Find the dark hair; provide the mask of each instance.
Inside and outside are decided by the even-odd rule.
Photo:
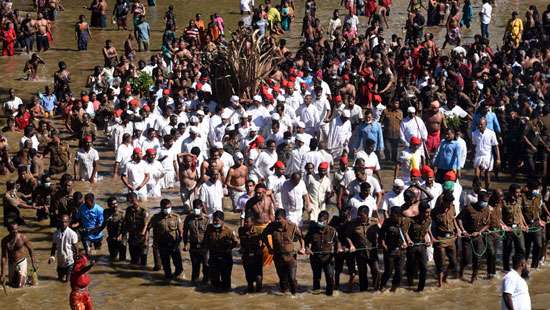
[[[193,208],[199,207],[203,207],[202,206],[203,203],[201,199],[194,199],[192,203]]]
[[[87,193],[84,198],[86,200],[92,199],[90,200],[95,201],[95,195],[92,193]]]
[[[223,221],[224,219],[224,215],[223,211],[218,211],[220,210],[216,211],[212,214],[213,219],[218,219]]]
[[[358,213],[358,215],[363,214],[367,214],[368,216],[369,212],[369,207],[367,205],[363,205],[359,207],[357,215]]]
[[[281,217],[286,218],[286,210],[281,208],[280,208],[275,211],[275,217]]]
[[[328,220],[329,215],[328,211],[324,210],[320,212],[318,216],[318,220],[319,220],[324,217],[326,216]]]
[[[110,205],[114,202],[118,202],[117,201],[116,197],[112,196],[107,199],[107,204]]]
[[[509,188],[509,193],[514,193],[519,189],[521,188],[518,184],[514,183],[510,185]]]
[[[525,256],[521,254],[515,254],[512,258],[512,264],[514,269],[518,268],[521,263],[522,262],[526,260]]]
[[[165,198],[166,199],[162,199],[160,202],[160,207],[162,208],[166,208],[169,204],[170,206],[171,202],[170,200]]]

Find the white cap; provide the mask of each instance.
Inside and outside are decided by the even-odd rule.
[[[235,126],[232,124],[230,125],[228,125],[225,129],[225,131],[233,131],[235,130]]]
[[[199,121],[198,117],[194,115],[190,117],[189,122],[192,123],[198,123]]]
[[[226,109],[222,112],[221,118],[224,119],[229,119],[231,117],[232,113],[230,110]]]
[[[284,96],[282,95],[278,95],[276,99],[277,99],[277,101],[281,102],[285,102],[286,100]]]
[[[205,92],[212,93],[212,89],[210,85],[208,84],[204,84],[201,89],[201,91]]]
[[[305,134],[296,134],[295,140],[298,141],[300,141],[304,143],[306,142],[306,138]]]
[[[271,116],[272,120],[276,120],[277,121],[281,119],[280,115],[277,113],[273,113]]]
[[[306,90],[304,94],[304,96],[311,96],[312,95],[310,91]]]
[[[237,103],[239,102],[240,98],[238,96],[234,95],[232,97],[231,95],[230,101]]]
[[[194,126],[190,126],[189,129],[190,133],[193,133],[198,134],[199,132],[199,131],[198,127]]]
[[[403,187],[405,186],[404,181],[398,178],[396,178],[393,183],[393,186],[396,187]]]
[[[411,106],[409,108],[408,106],[407,112],[410,113],[415,113],[416,111],[415,107]]]
[[[242,114],[241,118],[248,118],[250,115],[251,114],[246,111],[245,110]]]
[[[253,125],[248,129],[251,131],[258,131],[259,128],[257,126]]]
[[[196,114],[198,115],[205,116],[205,114],[203,110],[197,110]]]
[[[259,95],[255,95],[253,98],[254,101],[262,102],[263,101],[261,96]]]
[[[223,149],[223,143],[221,142],[215,142],[213,145],[214,148],[219,149]]]
[[[348,118],[352,117],[351,116],[350,110],[348,109],[346,109],[342,111],[342,116]]]
[[[305,130],[305,126],[306,127],[304,122],[303,121],[299,121],[298,123],[297,121],[297,126],[300,128],[304,128]]]
[[[242,160],[244,159],[244,155],[240,152],[237,152],[233,155],[234,159]]]

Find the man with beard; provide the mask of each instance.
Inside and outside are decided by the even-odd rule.
[[[520,254],[515,254],[512,260],[513,269],[508,272],[503,279],[502,290],[502,309],[531,309],[531,300],[529,294],[528,286],[526,281],[529,275],[529,271],[527,266],[527,262],[524,256]]]

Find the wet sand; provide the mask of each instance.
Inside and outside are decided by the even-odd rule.
[[[473,285],[456,280],[451,280],[447,289],[435,288],[433,268],[429,270],[427,287],[424,293],[418,295],[407,288],[400,288],[397,293],[358,293],[356,285],[354,294],[340,293],[333,298],[311,294],[311,271],[306,257],[301,257],[298,269],[299,294],[295,297],[277,296],[277,279],[273,265],[264,271],[265,293],[244,296],[245,286],[244,274],[237,253],[233,269],[233,292],[226,294],[211,293],[202,288],[197,289],[190,287],[188,281],[164,283],[162,272],[151,272],[152,256],[149,257],[149,269],[145,271],[131,268],[127,263],[110,264],[107,257],[103,256],[91,272],[92,283],[90,289],[96,309],[170,309],[227,308],[231,309],[254,308],[265,309],[297,307],[301,309],[324,307],[339,307],[352,308],[360,305],[376,309],[430,309],[435,306],[441,309],[498,309],[500,297],[500,280],[480,281]],[[15,87],[18,95],[25,100],[38,91],[42,91],[45,85],[52,85],[52,75],[56,70],[58,61],[65,60],[73,77],[72,91],[77,93],[82,89],[88,76],[95,65],[104,63],[101,50],[106,39],[111,39],[121,54],[122,44],[129,32],[114,31],[112,24],[105,30],[92,29],[93,38],[86,53],[76,51],[73,28],[79,14],[90,14],[81,7],[89,2],[65,0],[65,11],[59,13],[53,34],[55,40],[50,51],[40,54],[47,64],[39,71],[39,80],[32,82],[20,80],[27,55],[0,58],[0,68],[2,75],[1,95],[5,97],[7,88]],[[8,309],[68,309],[69,286],[56,281],[55,267],[47,264],[51,243],[51,229],[46,221],[37,224],[32,218],[33,213],[25,210],[24,214],[30,225],[22,229],[31,239],[38,257],[40,282],[38,286],[16,290],[8,288],[8,296],[0,295],[0,307]],[[205,0],[201,1],[179,0],[174,2],[179,33],[196,12],[201,12],[205,21],[215,11],[222,15],[228,28],[232,29],[240,17],[237,0]],[[123,186],[118,178],[112,179],[113,154],[105,144],[105,139],[100,136],[97,148],[100,152],[99,173],[106,177],[97,184],[77,183],[76,190],[94,192],[103,206],[108,196],[115,195],[122,201]],[[545,1],[537,0],[533,2],[497,1],[490,30],[494,39],[493,46],[500,45],[504,26],[512,10],[518,10],[521,15],[530,3],[538,4],[540,9]],[[546,268],[539,272],[534,272],[529,284],[534,309],[550,309],[550,271]],[[148,9],[152,32],[151,48],[156,51],[160,45],[163,27],[162,18],[169,2],[160,0],[156,8]],[[402,29],[406,15],[407,1],[400,0],[395,2],[389,19],[390,27],[384,31],[388,39],[395,31],[403,36]],[[297,0],[296,17],[288,37],[291,47],[297,47],[303,14],[303,0]],[[320,0],[318,4],[318,15],[327,25],[333,9],[338,7],[340,0]],[[472,29],[463,31],[464,43],[470,42],[474,34],[479,32],[478,12],[482,1],[475,1]],[[10,151],[16,151],[20,135],[9,133]],[[446,31],[442,28],[429,28],[441,43]],[[31,11],[30,0],[16,2],[15,8]],[[182,203],[175,191],[164,195],[178,206]],[[227,222],[235,229],[238,224],[238,216],[229,213]],[[184,256],[185,277],[190,278],[190,264],[187,252]],[[158,209],[158,201],[149,201],[146,205],[155,213]],[[384,173],[386,189],[390,187],[390,172],[385,168]],[[14,179],[13,175],[0,178],[2,190],[7,179]],[[463,187],[469,188],[472,179],[464,178]],[[151,53],[140,53],[138,59],[148,59]],[[100,255],[108,254],[105,243]],[[6,235],[5,229],[0,229],[0,238]],[[111,12],[114,1],[109,0]],[[343,276],[342,283],[347,282],[347,276]],[[486,275],[482,270],[481,277]]]

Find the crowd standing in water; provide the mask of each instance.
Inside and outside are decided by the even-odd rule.
[[[173,5],[166,11],[161,50],[146,61],[139,59],[139,52],[149,50],[151,33],[146,6],[139,0],[93,1],[88,8],[91,12],[90,25],[82,14],[74,28],[77,49],[85,52],[94,28],[106,28],[110,4],[116,29],[130,32],[121,52],[108,39],[103,50],[104,64],[96,66],[84,91],[71,90],[71,70],[61,60],[52,84],[25,103],[12,88],[4,105],[8,131],[22,131],[20,142],[0,138],[0,173],[7,174],[17,171],[17,179],[8,181],[3,201],[4,223],[10,234],[2,240],[2,278],[15,288],[26,285],[28,257],[34,270],[36,262],[30,241],[19,229],[26,224],[19,209],[36,209],[37,221],[49,220],[55,230],[49,262],[57,265],[59,281],[71,281],[71,306],[91,309],[88,272],[105,238],[111,261],[125,261],[129,252],[130,264],[146,267],[151,237],[155,270],[163,270],[167,280],[183,280],[182,250],[191,257],[191,282],[195,285],[209,284],[214,290],[229,291],[234,256],[241,256],[249,292],[262,291],[263,268],[274,262],[281,292],[297,293],[296,270],[307,266],[297,262],[298,255],[309,255],[314,292],[319,291],[324,273],[327,296],[342,288],[340,277],[346,268],[350,291],[357,276],[360,291],[385,290],[391,278],[391,291],[401,286],[404,271],[408,286],[424,290],[429,259],[434,261],[438,286],[444,286],[449,276],[465,279],[465,270],[471,266],[470,282],[477,280],[484,260],[487,279],[497,275],[497,248],[502,246],[502,271],[514,270],[527,278],[526,259],[533,270],[544,264],[550,232],[548,155],[550,151],[550,8],[529,7],[523,18],[513,12],[503,39],[490,34],[493,3],[484,0],[480,12],[480,31],[471,43],[461,39],[461,28],[475,28],[471,1],[410,1],[403,37],[395,34],[387,42],[383,32],[392,13],[390,0],[344,0],[328,22],[319,20],[315,0],[306,0],[299,50],[288,49],[284,37],[297,15],[293,0],[270,1],[254,6],[253,0],[240,0],[241,20],[232,34],[216,12],[205,21],[199,13],[182,28]],[[226,47],[230,36],[254,32],[264,49],[274,49],[273,69],[249,98],[241,92],[222,102],[211,78],[213,73],[206,59]],[[13,56],[16,48],[27,53],[46,51],[53,39],[50,32],[58,12],[64,9],[60,1],[36,1],[37,17],[19,15],[9,0],[1,2],[3,56]],[[127,189],[125,210],[113,196],[104,208],[96,203],[95,194],[72,191],[75,182],[95,183],[104,178],[118,178]],[[111,176],[98,174],[99,138],[106,136],[115,155]],[[178,202],[163,198],[163,192],[179,188],[185,218],[171,211]],[[505,290],[503,302],[528,309],[530,300]],[[34,53],[25,66],[29,79],[34,79],[43,60]],[[443,50],[438,47],[427,27],[447,27]],[[492,180],[504,175],[527,180],[500,190]],[[238,231],[223,223],[227,212],[239,212],[241,221]],[[382,167],[389,167],[393,176],[392,189],[383,190]],[[474,172],[471,190],[463,190],[463,171],[472,167]],[[144,200],[160,200],[160,213],[151,214],[143,205]],[[9,155],[7,144],[19,143],[19,152]],[[244,56],[255,51],[251,41],[245,43]],[[65,140],[78,140],[78,150],[73,150]],[[227,195],[233,207],[224,209],[223,198]],[[62,118],[65,127],[53,126],[53,120]],[[367,16],[363,26],[357,16]]]

